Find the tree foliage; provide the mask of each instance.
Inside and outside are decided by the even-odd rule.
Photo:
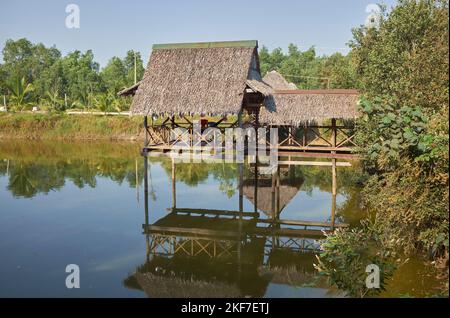
[[[140,80],[144,72],[143,62],[140,53],[130,50],[123,59],[114,56],[104,68],[100,69],[99,64],[95,62],[93,52],[90,50],[83,52],[77,50],[66,55],[62,56],[60,51],[54,47],[45,47],[42,43],[34,44],[26,39],[20,39],[16,41],[7,40],[2,52],[4,61],[0,66],[0,93],[6,95],[8,102],[19,111],[34,104],[52,110],[60,111],[66,108],[81,108],[90,109],[102,104],[94,101],[107,97],[109,102],[108,110],[126,110],[129,106],[130,99],[121,99],[117,98],[117,92],[124,88],[134,84],[135,60],[136,62],[136,80]],[[22,102],[18,105],[17,89],[17,85],[22,79],[33,88],[32,93],[29,89],[26,95],[27,103]]]
[[[354,228],[351,230],[344,230],[340,229],[336,230],[334,234],[328,236],[321,246],[322,252],[317,258],[317,263],[315,266],[319,273],[329,279],[331,284],[335,285],[340,289],[346,292],[348,296],[361,298],[375,296],[385,290],[386,283],[393,273],[396,267],[395,260],[395,253],[391,243],[390,247],[383,243],[382,234],[378,228],[366,221],[361,228]],[[366,279],[369,275],[366,271],[367,266],[372,264],[378,266],[379,270],[379,288],[369,288],[366,284]]]
[[[448,1],[430,0],[403,0],[389,13],[384,12],[379,28],[369,29],[359,28],[354,31],[353,54],[357,66],[358,84],[364,95],[360,109],[363,115],[357,126],[357,138],[364,156],[366,169],[372,172],[372,176],[365,188],[365,204],[377,213],[377,220],[391,236],[402,237],[401,244],[408,252],[421,247],[434,256],[448,255],[448,140],[448,75],[448,38],[449,34],[448,17]]]
[[[354,88],[356,84],[355,81],[355,72],[351,62],[351,56],[338,53],[333,54],[329,56],[317,56],[314,46],[305,51],[300,51],[296,45],[290,43],[287,54],[283,53],[282,48],[276,48],[271,52],[264,46],[259,53],[261,71],[263,76],[268,72],[274,70],[279,72],[289,81],[294,83],[301,89],[326,88]]]

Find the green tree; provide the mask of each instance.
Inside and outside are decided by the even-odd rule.
[[[364,96],[360,109],[363,115],[357,124],[357,141],[363,146],[360,150],[364,157],[364,166],[372,175],[364,190],[365,205],[376,212],[378,222],[391,237],[398,238],[406,251],[414,252],[417,248],[430,252],[433,257],[448,255],[449,196],[448,187],[448,116],[449,58],[448,45],[449,33],[447,0],[401,0],[388,15],[385,10],[379,28],[358,28],[354,30],[354,39],[351,44],[358,78],[358,85]]]
[[[127,71],[123,62],[119,57],[113,57],[108,63],[105,68],[103,68],[100,74],[102,80],[108,91],[116,94],[118,92],[126,86],[126,81]]]
[[[355,81],[355,72],[351,57],[336,53],[330,56],[317,56],[314,46],[305,51],[300,51],[296,45],[290,43],[287,54],[284,54],[281,48],[274,49],[271,53],[264,45],[259,53],[261,72],[263,76],[268,72],[274,70],[280,72],[289,82],[293,82],[301,89],[328,88],[354,88],[356,84]]]
[[[356,75],[355,68],[352,62],[352,58],[351,53],[347,55],[343,55],[340,53],[335,53],[326,58],[325,57],[320,65],[318,73],[319,77],[325,78],[329,78],[329,88],[339,88],[350,89],[356,87]]]
[[[5,46],[2,51],[4,62],[2,69],[5,74],[6,81],[11,81],[17,78],[25,78],[26,83],[32,83],[35,88],[36,97],[43,97],[45,94],[46,88],[40,84],[40,79],[45,77],[45,71],[52,66],[55,62],[59,60],[61,56],[60,52],[54,47],[48,48],[40,43],[35,45],[26,39],[20,39],[16,41],[7,40]]]
[[[10,104],[11,104],[19,110],[23,110],[25,107],[30,105],[29,99],[31,93],[34,89],[32,84],[26,82],[24,77],[20,79],[15,79],[12,83],[6,84],[10,94],[9,100]]]
[[[84,105],[89,106],[88,99],[89,94],[93,94],[101,92],[103,88],[99,74],[99,64],[94,61],[93,51],[89,50],[84,53],[77,51],[70,53],[62,59],[62,64],[64,76],[67,83],[66,92],[71,100],[78,101]]]

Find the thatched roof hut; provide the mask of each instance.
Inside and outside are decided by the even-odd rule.
[[[231,42],[186,43],[176,44],[155,44],[143,78],[135,93],[131,108],[132,114],[151,115],[185,115],[200,114],[223,115],[239,113],[247,100],[246,95],[254,93],[261,95],[262,99],[270,93],[270,87],[261,81],[257,49],[257,41],[239,41]]]
[[[335,118],[336,119],[354,119],[358,117],[357,105],[359,98],[357,90],[341,89],[324,89],[320,90],[275,90],[272,95],[266,98],[266,104],[268,104],[268,108],[275,109],[274,113],[262,108],[260,122],[264,124],[277,125],[290,125],[297,126],[304,123],[311,122],[319,122],[323,120]]]
[[[275,90],[294,90],[298,89],[296,85],[293,83],[288,82],[281,74],[276,71],[270,71],[263,77],[263,81],[270,86]]]

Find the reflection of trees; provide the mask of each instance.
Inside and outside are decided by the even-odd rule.
[[[135,182],[141,183],[144,177],[142,158],[138,162],[138,180],[136,181],[136,171],[135,160],[138,155],[137,151],[130,151],[129,145],[125,145],[125,152],[121,145],[113,144],[102,145],[85,143],[84,145],[74,144],[72,149],[69,144],[59,143],[20,143],[9,142],[0,145],[0,158],[10,158],[6,161],[0,160],[0,175],[5,175],[8,166],[8,189],[16,197],[32,197],[39,193],[47,193],[53,190],[57,190],[64,186],[66,180],[71,180],[76,187],[83,188],[87,186],[93,187],[97,186],[97,177],[103,177],[108,178],[121,185],[125,180],[132,187],[137,187]],[[99,147],[102,152],[98,152]]]
[[[337,207],[337,215],[343,218],[346,223],[354,224],[358,222],[364,215],[361,203],[360,191],[364,177],[360,168],[356,163],[353,167],[347,167],[337,168],[337,190],[338,194],[343,195],[346,199],[341,205]],[[304,181],[301,188],[304,191],[311,196],[313,189],[318,189],[325,192],[331,192],[331,182],[332,174],[331,167],[307,166],[295,166],[294,168],[297,175],[303,176]]]
[[[38,191],[33,183],[32,184],[30,170],[22,164],[19,164],[18,167],[13,167],[10,171],[10,177],[9,181],[8,190],[15,196],[33,197]]]
[[[233,196],[236,191],[238,174],[237,165],[228,163],[176,163],[176,178],[178,182],[182,182],[189,186],[193,187],[207,180],[210,175],[216,180],[219,181],[219,189],[229,197]],[[166,158],[158,158],[161,163],[161,165],[169,176],[171,175],[172,167],[171,159]]]
[[[9,169],[9,181],[8,190],[15,196],[32,197],[37,193],[48,193],[49,191],[61,188],[64,184],[64,177],[62,177],[60,173],[62,169],[58,167],[53,166],[49,169],[41,169],[40,165],[34,164],[28,164],[20,162],[11,164]]]

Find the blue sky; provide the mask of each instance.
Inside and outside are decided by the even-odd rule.
[[[368,4],[382,2],[371,0],[252,0],[244,1],[168,0],[160,1],[126,0],[118,1],[96,0],[73,0],[69,1],[55,0],[26,1],[22,0],[2,0],[0,4],[0,44],[2,49],[6,40],[25,37],[34,42],[41,42],[48,46],[54,45],[65,54],[76,49],[83,50],[92,49],[96,59],[103,67],[112,56],[124,56],[127,50],[132,49],[140,51],[146,64],[153,43],[214,41],[255,39],[270,49],[278,47],[286,49],[289,43],[293,43],[303,50],[314,45],[319,54],[329,54],[337,51],[345,54],[348,50],[346,44],[351,38],[351,28],[363,24],[368,14],[366,8]],[[80,29],[65,28],[66,6],[71,3],[77,4],[80,9]],[[383,0],[389,6],[395,4],[395,0]]]

